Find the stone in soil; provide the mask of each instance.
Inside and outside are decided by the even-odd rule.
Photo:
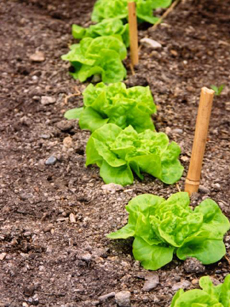
[[[115,294],[115,300],[118,306],[123,307],[128,307],[132,306],[130,304],[130,299],[131,293],[128,291],[122,291]]]
[[[44,105],[54,104],[56,101],[57,100],[53,97],[49,96],[42,96],[41,99],[41,104]]]
[[[30,55],[30,60],[34,62],[41,62],[45,61],[45,55],[44,53],[40,51],[36,51],[34,54]]]
[[[162,48],[162,45],[158,42],[152,39],[148,38],[142,38],[140,42],[146,46],[151,48],[152,49],[158,49]]]
[[[149,291],[155,288],[159,283],[159,277],[157,273],[153,272],[149,272],[145,277],[145,282],[142,290],[145,291]]]
[[[174,291],[178,291],[180,289],[185,289],[189,287],[190,286],[190,282],[186,280],[184,280],[182,281],[177,283],[172,286],[172,290]]]
[[[184,270],[188,273],[203,273],[205,271],[205,267],[198,259],[191,257],[192,258],[187,258],[184,262]]]
[[[59,122],[58,121],[57,126],[61,131],[66,132],[71,130],[74,126],[73,122],[71,121],[65,120],[63,120]]]
[[[56,157],[52,156],[51,156],[46,160],[45,164],[48,165],[54,165],[55,164],[57,160]]]

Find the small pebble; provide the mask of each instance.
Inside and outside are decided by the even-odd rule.
[[[155,288],[159,283],[159,278],[158,274],[153,272],[150,272],[146,274],[145,279],[146,281],[145,282],[142,290],[145,291],[149,291]]]
[[[48,134],[42,134],[41,137],[43,139],[49,139],[50,137],[50,135]]]
[[[71,223],[76,223],[76,219],[74,214],[72,213],[71,212],[69,216],[70,222]]]
[[[185,289],[189,287],[190,286],[190,282],[186,280],[184,280],[182,281],[177,283],[172,286],[172,290],[174,291],[178,291],[180,289]]]
[[[52,156],[51,156],[46,160],[45,164],[48,165],[54,165],[55,164],[57,160],[56,157]]]
[[[123,186],[122,186],[118,184],[111,183],[103,185],[102,185],[101,189],[105,191],[112,192],[120,191],[124,190]]]
[[[4,260],[5,256],[6,258],[6,253],[1,253],[0,255],[0,259],[1,261]]]
[[[204,186],[200,185],[199,188],[199,192],[205,194],[209,194],[210,192],[210,190]]]
[[[130,307],[131,305],[130,306],[130,301],[131,293],[128,291],[122,291],[115,294],[115,300],[118,306],[123,307]]]
[[[184,133],[183,132],[183,130],[178,128],[174,128],[176,129],[173,129],[173,133],[180,134]]]
[[[153,49],[158,49],[162,48],[162,45],[158,42],[149,38],[142,38],[140,42],[148,47],[149,47]]]
[[[45,55],[44,53],[40,51],[36,51],[34,54],[30,55],[30,60],[34,62],[41,62],[45,61]]]
[[[71,130],[74,126],[72,121],[64,120],[63,120],[59,122],[58,121],[57,126],[61,131],[66,132]]]
[[[84,253],[86,254],[82,254],[80,257],[80,259],[86,261],[86,262],[90,262],[92,258],[92,255],[89,253]]]
[[[47,96],[42,96],[41,99],[41,104],[44,105],[54,104],[56,101],[57,100],[53,97]]]
[[[63,145],[67,148],[68,148],[72,147],[73,143],[72,139],[69,135],[68,137],[65,137],[63,141]]]

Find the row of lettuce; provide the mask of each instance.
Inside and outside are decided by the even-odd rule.
[[[181,178],[184,169],[179,160],[180,148],[176,142],[170,142],[166,134],[156,132],[152,119],[157,110],[149,87],[135,86],[128,89],[122,81],[126,76],[126,70],[122,62],[126,58],[129,45],[129,31],[127,21],[128,12],[127,7],[128,0],[98,0],[95,4],[91,20],[98,23],[87,28],[76,25],[71,26],[73,37],[81,40],[80,43],[72,45],[68,54],[61,57],[70,62],[72,67],[71,75],[82,82],[93,76],[99,76],[102,81],[96,85],[89,84],[83,93],[84,106],[67,111],[64,116],[68,119],[79,119],[79,126],[92,132],[86,147],[86,166],[96,164],[100,169],[100,175],[105,183],[115,183],[125,186],[133,183],[135,174],[142,181],[143,173],[147,173],[167,184],[173,184]],[[127,225],[115,232],[108,235],[109,239],[126,239],[134,236],[133,247],[133,254],[135,259],[140,261],[144,268],[150,270],[157,270],[172,261],[174,254],[182,261],[189,257],[195,257],[205,265],[217,262],[227,253],[223,239],[225,234],[230,228],[230,223],[213,200],[207,199],[202,202],[193,210],[190,206],[190,200],[188,194],[184,192],[180,192],[173,195],[166,200],[158,196],[147,194],[140,195],[131,200],[126,207],[129,217]],[[178,291],[172,300],[171,307],[209,307],[230,307],[230,275],[228,275],[223,284],[214,287],[209,277],[202,277],[199,282],[202,290]],[[170,5],[171,0],[136,0],[138,22],[145,21],[154,24],[158,19],[152,16],[152,11],[160,7],[164,8]]]
[[[127,57],[127,51],[126,49],[129,45],[129,28],[127,22],[128,13],[127,0],[98,0],[95,4],[91,18],[93,22],[97,22],[97,24],[86,28],[76,25],[72,25],[72,33],[74,38],[81,39],[80,43],[71,45],[69,53],[62,56],[62,59],[70,62],[72,67],[71,75],[82,82],[95,75],[100,77],[103,82],[108,83],[118,82],[124,80],[126,76],[126,70],[122,62]],[[157,17],[153,17],[152,13],[154,9],[168,7],[172,0],[133,0],[136,2],[136,6],[138,21],[141,22],[155,23],[158,19]]]

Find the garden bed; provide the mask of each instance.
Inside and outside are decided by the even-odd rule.
[[[145,25],[140,26],[139,38],[148,37],[157,41],[163,46],[156,50],[141,45],[140,62],[133,77],[126,59],[128,73],[127,86],[149,85],[159,109],[154,122],[158,131],[166,132],[170,139],[179,143],[182,149],[181,161],[185,168],[184,176],[177,185],[168,186],[147,175],[142,183],[136,179],[134,184],[124,188],[104,186],[97,167],[85,167],[85,146],[90,133],[79,129],[77,122],[63,120],[63,113],[70,108],[82,106],[82,95],[75,95],[83,91],[86,85],[73,80],[68,73],[68,65],[59,58],[68,51],[68,45],[73,41],[70,33],[71,24],[88,25],[94,1],[40,1],[36,0],[16,1],[5,1],[0,2],[1,30],[1,109],[0,142],[1,187],[0,210],[0,306],[62,306],[68,307],[116,306],[113,292],[126,291],[131,292],[131,306],[169,306],[173,295],[178,288],[192,289],[198,287],[198,279],[203,275],[211,275],[218,284],[229,271],[230,247],[230,236],[226,235],[227,258],[223,258],[220,262],[205,268],[205,272],[195,273],[186,273],[184,263],[175,258],[172,263],[155,272],[160,280],[150,292],[142,288],[149,273],[132,257],[132,241],[110,241],[104,235],[125,225],[129,214],[123,209],[130,199],[142,193],[152,193],[166,198],[183,187],[190,156],[199,97],[201,87],[225,84],[223,92],[214,99],[209,135],[204,162],[200,191],[192,197],[192,204],[196,204],[209,196],[218,203],[224,213],[230,218],[229,165],[230,80],[229,76],[230,56],[229,16],[230,12],[229,1],[206,0],[198,1],[183,1],[155,31]],[[33,57],[37,50],[42,52],[38,63]],[[111,297],[105,299],[99,297],[111,293]]]

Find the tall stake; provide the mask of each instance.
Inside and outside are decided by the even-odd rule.
[[[203,158],[205,150],[208,133],[208,130],[211,113],[213,99],[214,95],[214,91],[204,87],[201,90],[200,102],[198,112],[196,124],[195,134],[192,151],[188,174],[185,183],[185,191],[191,195],[192,193],[197,192],[199,187]]]
[[[129,25],[130,43],[131,61],[132,66],[138,65],[139,60],[138,51],[138,38],[137,23],[136,10],[136,6],[135,2],[128,2],[129,20]]]

